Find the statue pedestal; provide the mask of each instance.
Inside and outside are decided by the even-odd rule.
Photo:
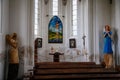
[[[63,55],[65,53],[56,52],[54,53],[49,53],[49,55],[53,55],[53,61],[55,62],[59,62],[59,55]]]

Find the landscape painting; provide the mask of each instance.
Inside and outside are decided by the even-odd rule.
[[[58,16],[53,16],[49,23],[48,28],[48,43],[63,43],[63,26],[62,22]]]

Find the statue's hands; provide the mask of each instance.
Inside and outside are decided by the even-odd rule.
[[[6,35],[6,40],[10,46],[15,47],[13,48],[17,48],[17,41],[13,39],[12,39],[10,35]]]
[[[109,31],[106,31],[107,34]]]
[[[13,39],[11,39],[10,42],[11,46],[15,48],[17,48],[17,41]]]

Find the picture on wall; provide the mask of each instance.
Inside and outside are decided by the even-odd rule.
[[[69,40],[69,47],[72,48],[76,48],[76,39],[74,38],[70,39]]]
[[[63,26],[62,22],[58,16],[53,16],[49,23],[48,28],[48,43],[63,43]]]
[[[34,47],[38,48],[42,48],[42,38],[36,38],[35,43],[36,46]]]

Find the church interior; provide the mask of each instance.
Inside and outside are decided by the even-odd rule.
[[[0,80],[65,80],[69,79],[76,80],[84,79],[91,80],[120,80],[120,42],[119,38],[120,28],[120,0],[0,0]],[[111,42],[109,48],[111,45],[112,52],[104,52],[104,46],[105,42],[104,40],[109,38]],[[105,53],[111,53],[112,57],[110,55],[109,57],[112,63],[111,62],[112,67],[108,68],[105,61],[104,57]],[[107,38],[103,35],[106,30],[106,26],[109,26],[108,32],[109,31],[112,33],[108,33]],[[108,56],[107,59],[108,62]]]

